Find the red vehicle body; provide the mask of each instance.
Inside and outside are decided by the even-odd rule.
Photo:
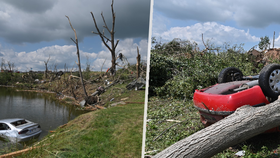
[[[238,88],[244,84],[251,82],[245,79],[244,81],[236,81],[224,83],[217,84],[207,88],[195,91],[193,99],[194,104],[195,108],[199,110],[200,118],[202,123],[206,126],[208,126],[218,121],[231,114],[239,107],[244,105],[248,105],[256,107],[265,105],[270,103],[264,94],[260,86],[255,84],[253,87],[244,90],[238,91],[232,91]],[[268,132],[280,132],[279,126],[267,131]]]

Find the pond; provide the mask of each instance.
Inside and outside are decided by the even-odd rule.
[[[25,91],[19,91],[15,88],[5,87],[0,87],[0,119],[13,118],[24,118],[33,122],[39,123],[41,127],[42,131],[41,136],[40,134],[39,141],[50,132],[49,131],[53,130],[62,125],[68,122],[84,112],[76,110],[74,106],[68,105],[63,105],[54,100],[51,99],[51,94],[31,92]],[[0,139],[0,149],[5,147],[7,143],[2,139]]]

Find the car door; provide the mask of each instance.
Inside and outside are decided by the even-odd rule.
[[[9,137],[10,136],[12,131],[11,130],[11,129],[8,125],[4,123],[0,123],[0,136],[4,138],[6,138],[8,136]]]

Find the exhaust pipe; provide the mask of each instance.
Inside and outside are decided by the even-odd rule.
[[[233,89],[234,92],[240,91],[251,88],[252,87],[258,85],[258,80],[253,80],[255,81],[251,81],[241,85],[239,88]]]

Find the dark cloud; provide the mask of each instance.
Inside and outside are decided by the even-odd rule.
[[[68,42],[70,37],[74,37],[74,34],[70,27],[67,19],[65,15],[69,16],[73,26],[76,30],[80,41],[82,41],[84,37],[91,36],[97,36],[90,32],[95,30],[94,24],[90,12],[93,12],[101,29],[104,24],[100,15],[102,11],[109,28],[111,29],[112,18],[111,7],[111,0],[86,0],[74,1],[62,0],[58,1],[46,0],[41,1],[31,0],[21,1],[9,0],[0,1],[0,37],[11,43],[23,44],[24,43],[36,43],[44,41],[51,41],[59,39],[66,39]],[[119,39],[130,38],[143,38],[147,39],[148,36],[149,24],[150,0],[114,0],[114,10],[116,14],[116,19],[115,38]],[[5,19],[1,18],[1,14],[5,15]]]
[[[2,1],[13,6],[25,12],[34,13],[43,13],[50,9],[54,6],[55,2],[54,0],[24,0],[17,1],[19,0],[4,0]]]

